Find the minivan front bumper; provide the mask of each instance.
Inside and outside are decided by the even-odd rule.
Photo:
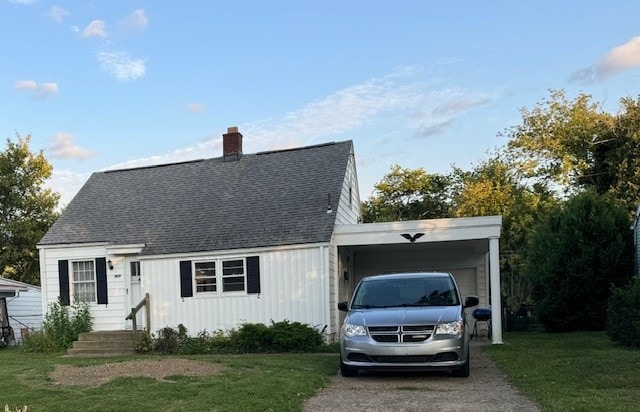
[[[416,343],[381,343],[374,340],[369,336],[341,337],[341,361],[346,365],[355,369],[386,370],[449,370],[459,368],[467,362],[468,352],[468,337],[464,334],[456,337],[431,337],[424,342]]]

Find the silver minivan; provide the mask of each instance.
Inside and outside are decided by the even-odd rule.
[[[456,282],[450,273],[425,272],[389,274],[365,277],[358,284],[350,302],[338,302],[338,309],[347,313],[340,331],[340,357],[341,375],[348,377],[357,376],[359,370],[450,370],[454,376],[469,377],[469,335],[464,308],[478,305],[478,297],[469,295],[463,303]]]

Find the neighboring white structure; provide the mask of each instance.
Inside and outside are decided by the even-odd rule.
[[[17,342],[21,341],[25,331],[40,328],[42,324],[42,307],[41,288],[36,286],[10,279],[0,278],[0,314],[4,315],[5,321],[8,320],[8,324],[13,332],[13,336]],[[1,318],[0,321],[5,326]],[[3,313],[5,309],[7,313]]]
[[[499,281],[497,241],[500,231],[500,218],[452,219],[368,225],[362,223],[354,151],[350,141],[253,154],[242,154],[242,135],[233,127],[223,136],[223,157],[182,163],[94,173],[39,244],[44,307],[59,298],[66,304],[89,302],[96,330],[115,330],[133,327],[125,317],[146,293],[150,295],[150,331],[182,323],[190,334],[235,328],[245,322],[297,321],[315,326],[334,339],[342,321],[336,303],[347,298],[361,275],[392,270],[450,269],[465,278],[466,289],[481,295],[481,304],[489,305],[489,274],[494,311],[500,316]],[[422,232],[426,235],[410,243],[402,234]],[[501,342],[501,334],[494,331],[494,342]]]
[[[636,214],[633,225],[630,230],[633,230],[634,244],[634,266],[636,275],[640,275],[640,205],[637,209]]]

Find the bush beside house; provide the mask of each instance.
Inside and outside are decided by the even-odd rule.
[[[608,309],[607,334],[611,340],[625,346],[635,348],[640,348],[640,278],[636,278],[629,288],[619,288],[615,289],[609,303]]]

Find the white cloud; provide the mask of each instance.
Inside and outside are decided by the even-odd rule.
[[[595,82],[603,81],[624,71],[631,69],[640,67],[640,36],[632,38],[627,42],[610,50],[600,61],[593,65],[576,71],[572,75],[569,80],[587,84]]]
[[[71,14],[68,11],[64,9],[54,5],[55,6],[52,6],[48,14],[50,18],[54,21],[58,23],[62,23],[63,20]]]
[[[122,20],[119,25],[123,29],[129,31],[140,31],[145,29],[148,25],[148,19],[143,8],[135,11],[131,14]]]
[[[105,50],[97,52],[97,59],[103,69],[109,74],[113,76],[120,81],[128,81],[135,80],[145,75],[146,71],[145,61],[133,58],[127,52],[121,51],[103,51]]]
[[[14,90],[32,92],[33,96],[38,99],[43,100],[57,93],[59,90],[58,84],[54,82],[46,83],[38,83],[32,80],[19,80],[14,83]]]
[[[97,155],[97,153],[77,146],[74,141],[75,137],[71,134],[64,132],[57,132],[50,140],[50,146],[46,149],[52,158],[61,159],[85,159],[93,157]]]
[[[17,80],[14,84],[14,89],[17,90],[23,90],[34,91],[38,89],[38,85],[35,81],[31,80]]]
[[[275,124],[266,121],[247,131],[258,139],[276,142],[274,148],[288,147],[291,141],[298,141],[302,144],[329,137],[346,133],[352,130],[372,124],[388,124],[397,123],[397,127],[417,137],[431,136],[444,133],[453,126],[458,118],[471,109],[487,104],[496,99],[496,95],[486,93],[450,88],[435,90],[436,84],[415,81],[414,77],[422,72],[416,67],[398,69],[394,73],[379,79],[372,79],[364,83],[343,89],[319,101],[311,103],[300,109],[287,114]]]
[[[328,141],[334,136],[353,138],[351,134],[362,130],[371,125],[387,127],[387,136],[383,134],[378,143],[395,137],[400,134],[417,138],[443,134],[456,124],[465,113],[491,102],[499,97],[497,93],[487,93],[437,86],[441,83],[432,81],[418,81],[416,76],[423,74],[417,67],[401,68],[387,76],[371,80],[343,89],[275,119],[268,119],[238,126],[244,137],[245,152],[252,153],[267,150],[288,148]],[[221,156],[222,135],[226,130],[219,130],[197,143],[165,154],[135,159],[113,165],[107,169],[117,169],[139,167]],[[381,158],[369,159],[359,158],[359,164],[381,164],[387,161]],[[361,182],[361,191],[367,189],[365,182]]]
[[[80,28],[79,27],[74,25],[70,27],[70,31],[74,33],[78,33],[80,32]]]
[[[415,135],[418,137],[429,137],[442,134],[452,127],[454,123],[454,119],[447,119],[445,120],[432,122],[428,122],[420,126],[420,128],[416,131]]]
[[[187,108],[186,106],[187,111],[195,113],[197,112],[201,112],[205,110],[205,108],[204,104],[197,102],[194,102],[187,104]]]
[[[67,206],[91,175],[91,173],[78,173],[65,170],[54,169],[51,177],[45,184],[46,187],[57,193],[61,196],[58,207],[61,209]]]
[[[11,3],[19,5],[30,5],[34,3],[36,1],[34,0],[7,0]]]
[[[107,37],[107,34],[105,30],[105,25],[104,21],[100,20],[93,20],[83,31],[80,38],[99,37]]]

